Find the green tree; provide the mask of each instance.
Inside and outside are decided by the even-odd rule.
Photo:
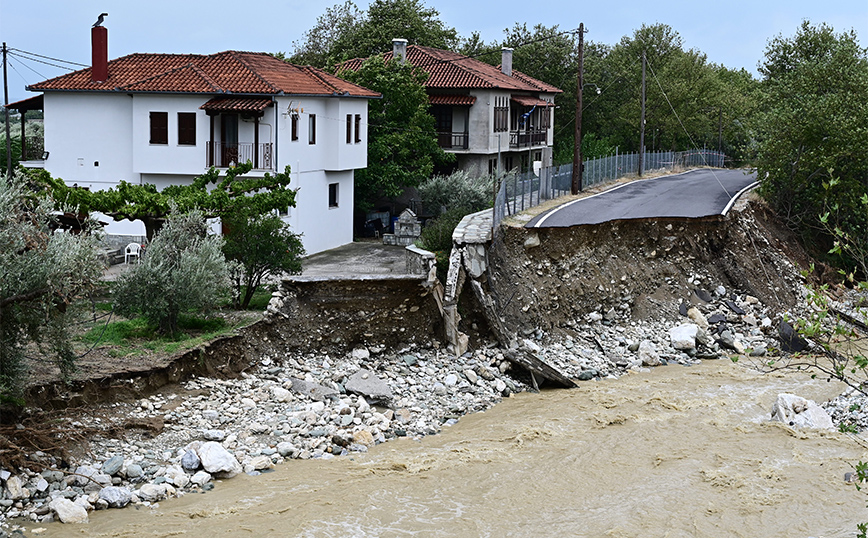
[[[439,18],[439,13],[436,9],[427,7],[419,0],[373,0],[363,13],[350,1],[331,7],[317,20],[317,24],[305,34],[303,42],[294,44],[295,50],[291,58],[294,63],[303,62],[327,69],[333,69],[341,63],[354,58],[367,58],[390,50],[393,38],[407,39],[409,44],[419,45],[451,50],[457,46],[458,38],[456,30],[445,25]]]
[[[52,190],[55,199],[86,212],[99,211],[117,220],[140,220],[144,222],[148,240],[152,240],[168,216],[173,212],[185,213],[194,210],[200,211],[205,219],[231,215],[254,215],[295,206],[296,191],[290,188],[290,167],[273,175],[266,173],[263,178],[241,176],[252,169],[252,164],[248,162],[227,169],[224,176],[220,176],[220,170],[213,168],[187,185],[170,185],[159,191],[153,184],[133,184],[122,180],[116,188],[99,191],[90,191],[66,186],[62,179],[52,177],[45,171],[36,171],[31,174],[33,179],[46,185]]]
[[[858,211],[859,201],[868,191],[868,160],[865,155],[868,143],[868,57],[853,31],[838,33],[825,24],[816,26],[805,20],[793,37],[778,36],[769,41],[761,67],[763,98],[758,124],[758,146],[756,164],[761,182],[761,192],[780,216],[795,230],[799,231],[816,254],[828,251],[833,239],[818,223],[826,207],[837,207],[841,216],[839,227],[852,237],[864,240],[867,224],[864,212]],[[838,184],[827,199],[824,185],[834,177]]]
[[[409,63],[403,64],[395,59],[385,62],[382,54],[366,60],[357,71],[345,70],[339,73],[340,77],[383,94],[381,99],[371,101],[369,105],[368,154],[368,167],[355,171],[355,204],[358,209],[364,211],[370,210],[379,198],[399,196],[407,187],[414,187],[432,174],[435,164],[447,163],[454,159],[453,155],[445,153],[437,144],[434,118],[428,111],[429,103],[427,94],[423,84],[428,75],[423,70],[415,70]]]
[[[162,334],[170,335],[177,332],[179,315],[184,312],[195,312],[206,313],[215,308],[225,296],[229,281],[229,267],[221,250],[224,241],[220,236],[210,235],[202,211],[194,210],[182,215],[177,208],[171,207],[165,224],[149,246],[146,254],[139,264],[119,278],[115,290],[115,308],[120,314],[130,317],[141,315]]]
[[[304,33],[303,41],[293,41],[294,52],[288,60],[293,64],[310,65],[325,69],[334,68],[336,62],[333,57],[333,45],[346,36],[356,35],[365,16],[351,0],[347,0],[342,4],[337,4],[326,9],[325,13],[319,16],[315,25]]]
[[[28,343],[35,343],[40,351],[53,358],[65,377],[73,371],[75,358],[67,331],[67,306],[79,295],[93,288],[101,274],[102,265],[97,256],[98,237],[87,233],[74,234],[57,232],[51,200],[44,198],[36,198],[22,176],[15,174],[10,178],[0,174],[0,400],[18,395],[26,369],[25,349]]]
[[[265,276],[283,273],[296,274],[301,272],[301,258],[305,253],[299,234],[292,233],[289,226],[277,215],[270,213],[263,215],[248,217],[231,217],[225,221],[228,229],[223,248],[227,260],[237,262],[239,270],[233,271],[233,282],[236,289],[237,306],[246,309]]]

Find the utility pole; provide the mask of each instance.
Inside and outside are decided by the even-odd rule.
[[[9,111],[8,106],[4,106],[5,129],[6,145],[6,157],[7,177],[11,177],[12,169],[12,161]],[[6,42],[2,42],[2,49],[3,74],[4,94],[4,105],[9,105],[8,90],[7,63],[7,47]]]
[[[718,154],[722,154],[722,107],[719,107],[719,122],[718,129],[719,127]]]
[[[572,174],[571,189],[571,194],[577,194],[583,190],[581,143],[582,131],[581,126],[583,101],[582,97],[583,87],[583,43],[584,25],[580,22],[579,29],[578,58],[577,95],[575,121],[575,129],[574,150]]]
[[[639,149],[638,172],[639,177],[643,176],[644,170],[645,137],[645,111],[646,89],[646,54],[644,49],[642,53],[641,104],[640,144]]]

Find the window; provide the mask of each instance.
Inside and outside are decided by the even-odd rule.
[[[338,208],[338,191],[339,183],[330,183],[329,186],[329,208]]]
[[[178,114],[178,145],[196,145],[196,113],[180,112]]]
[[[168,112],[150,112],[150,144],[168,144]]]
[[[309,114],[309,144],[316,144],[316,114]]]
[[[361,114],[356,114],[354,119],[355,125],[355,142],[360,144],[361,140],[361,134],[360,130],[361,126]]]
[[[298,114],[294,113],[291,117],[291,141],[297,141],[299,137],[298,134],[298,127],[299,119]]]
[[[495,175],[497,172],[497,159],[496,157],[494,158],[490,158],[488,161],[488,174],[491,175]]]
[[[346,114],[346,143],[351,144],[353,139],[352,132],[353,125],[352,114]]]
[[[509,110],[509,101],[507,97],[495,97],[494,120],[494,132],[503,132],[508,130]]]

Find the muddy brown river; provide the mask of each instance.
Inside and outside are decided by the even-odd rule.
[[[189,536],[300,537],[514,537],[547,536],[616,537],[853,537],[857,522],[867,520],[866,497],[842,479],[856,461],[868,459],[868,443],[839,432],[795,431],[767,420],[776,394],[789,391],[821,402],[839,392],[842,387],[796,374],[761,376],[728,361],[712,361],[694,367],[668,366],[607,381],[583,383],[579,389],[517,395],[487,412],[466,416],[441,434],[418,440],[403,439],[378,446],[366,454],[328,460],[292,461],[258,477],[242,476],[218,483],[214,491],[161,502],[158,507],[92,512],[87,526],[49,524],[40,536],[151,537]]]

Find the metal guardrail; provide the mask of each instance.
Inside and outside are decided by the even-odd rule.
[[[547,200],[571,193],[572,164],[541,168],[538,175],[531,172],[509,174],[501,181],[495,201],[493,225],[495,229],[506,216],[515,214],[537,205]],[[618,154],[614,155],[584,161],[583,188],[588,188],[604,182],[639,173],[639,153]],[[680,152],[644,152],[644,171],[648,172],[686,167],[703,166],[724,167],[725,155],[720,152],[709,150],[696,150]]]
[[[207,166],[225,167],[236,164],[252,161],[254,169],[273,169],[272,160],[272,143],[234,143],[212,142],[208,141],[206,145],[206,156]]]

